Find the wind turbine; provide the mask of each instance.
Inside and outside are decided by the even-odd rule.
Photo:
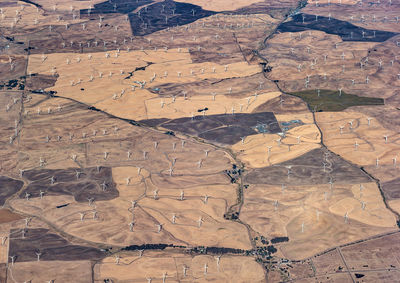
[[[220,260],[222,256],[223,255],[220,255],[216,257],[216,262],[217,260],[216,265],[217,263],[217,269],[219,273],[220,265]]]
[[[37,257],[37,261],[39,262],[40,260],[41,252],[39,251],[37,252],[35,252],[35,253]]]
[[[389,143],[388,142],[388,135],[385,135],[383,136],[385,140],[385,144]]]
[[[183,276],[186,277],[187,276],[187,272],[188,268],[186,265],[183,265]]]
[[[346,212],[344,216],[344,221],[347,225],[349,217],[348,215],[348,212]]]
[[[365,210],[366,204],[367,203],[363,201],[362,200],[361,205],[362,210]]]
[[[202,226],[203,220],[201,216],[200,216],[197,222],[198,222],[198,228],[200,228]]]

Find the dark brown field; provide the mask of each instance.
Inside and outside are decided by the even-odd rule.
[[[40,197],[40,191],[43,191],[45,195],[70,195],[74,196],[75,200],[79,202],[86,202],[90,199],[100,201],[109,200],[118,197],[119,193],[113,180],[112,175],[111,168],[103,167],[97,168],[75,169],[43,170],[29,170],[24,172],[24,176],[30,183],[20,194],[20,198],[25,198],[27,193],[32,197]]]
[[[192,118],[182,118],[166,121],[162,119],[158,122],[160,122],[157,126],[170,130],[199,137],[208,141],[221,144],[234,144],[242,139],[240,138],[243,137],[258,134],[257,127],[262,127],[266,133],[276,133],[281,131],[278,123],[273,113],[271,112],[262,112],[264,113],[242,114],[244,113],[219,115],[195,116]],[[148,125],[156,125],[158,121],[150,120]],[[203,112],[208,109],[199,109],[198,112]],[[142,124],[147,124],[146,120],[141,121]]]
[[[25,229],[25,237],[22,238],[22,230],[11,230],[11,237],[9,251],[9,256],[15,256],[15,262],[37,261],[37,253],[40,253],[40,260],[47,261],[62,260],[60,261],[83,260],[98,260],[104,257],[105,253],[95,248],[74,245],[56,234],[51,233],[48,229],[41,229]]]
[[[283,184],[294,185],[302,185],[325,184],[330,182],[342,184],[348,183],[354,184],[372,181],[368,176],[355,166],[347,162],[336,155],[330,152],[319,149],[315,149],[295,159],[272,166],[259,169],[255,169],[249,172],[246,176],[246,182],[253,184],[262,184],[279,185]],[[324,161],[327,165],[324,173],[323,165]],[[288,171],[291,173],[288,175]]]
[[[22,188],[24,183],[22,181],[3,176],[0,176],[0,188],[1,186],[0,195],[0,205],[3,205],[8,198],[16,193]]]

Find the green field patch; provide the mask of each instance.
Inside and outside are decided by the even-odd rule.
[[[363,97],[351,94],[345,93],[344,91],[334,90],[323,90],[325,89],[317,90],[308,90],[290,93],[289,94],[300,98],[304,100],[308,105],[310,109],[315,112],[330,111],[340,111],[344,110],[349,107],[355,106],[370,105],[384,105],[384,99],[380,98]]]

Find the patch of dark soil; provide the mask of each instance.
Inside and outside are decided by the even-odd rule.
[[[245,182],[252,184],[262,184],[279,185],[284,184],[296,186],[322,184],[328,184],[332,179],[332,182],[342,184],[353,184],[369,182],[372,180],[367,175],[363,173],[361,169],[349,163],[340,157],[331,152],[320,149],[315,149],[294,159],[276,165],[252,170],[245,177]],[[324,172],[323,163],[327,164]],[[290,172],[288,176],[288,171]]]
[[[0,205],[4,205],[6,199],[16,193],[22,188],[24,183],[22,181],[3,176],[0,176]]]
[[[91,198],[96,201],[99,200],[109,200],[118,197],[119,193],[112,178],[112,169],[107,167],[100,167],[99,170],[96,168],[74,169],[56,169],[52,170],[48,169],[36,170],[29,170],[24,173],[23,177],[27,179],[31,182],[19,195],[20,198],[25,198],[28,192],[30,198],[36,197],[40,197],[40,190],[46,195],[70,195],[74,196],[75,200],[79,202],[86,202]]]
[[[355,41],[378,42],[383,42],[396,35],[397,33],[385,31],[366,29],[352,24],[348,22],[332,18],[321,16],[316,17],[315,15],[303,14],[297,14],[292,17],[292,20],[281,24],[276,31],[281,32],[299,32],[309,30],[317,30],[325,32],[329,34],[337,35],[341,37],[343,41]]]
[[[241,140],[242,137],[258,134],[257,129],[264,129],[263,133],[276,133],[281,132],[281,130],[273,112],[261,112],[263,113],[243,114],[245,113],[229,114],[225,114],[198,116],[191,118],[187,117],[171,120],[164,122],[161,118],[159,126],[174,131],[200,137],[212,142],[215,142],[225,144],[234,144]],[[150,120],[150,124],[154,125],[156,121],[154,119]],[[147,120],[142,120],[141,123],[148,124]]]
[[[138,36],[147,35],[166,28],[184,25],[194,22],[199,19],[216,14],[216,12],[204,10],[199,6],[191,4],[177,2],[170,0],[165,0],[167,1],[152,4],[142,9],[137,13],[130,13],[129,17],[133,33],[133,35]]]
[[[77,245],[72,244],[63,238],[56,234],[51,233],[48,229],[40,228],[36,229],[24,229],[24,238],[22,238],[22,231],[15,229],[11,230],[11,235],[9,247],[9,256],[15,256],[15,262],[20,262],[37,261],[37,253],[40,253],[40,260],[47,261],[59,260],[63,261],[82,260],[98,260],[103,258],[106,256],[105,252],[95,248]],[[10,257],[9,260],[11,262]]]

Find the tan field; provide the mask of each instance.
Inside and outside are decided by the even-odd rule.
[[[24,168],[21,170],[40,168],[40,160],[45,161],[48,169],[71,168],[79,168],[79,165],[71,159],[72,154],[75,154],[79,157],[83,157],[83,151],[81,146],[70,146],[62,150],[54,149],[48,149],[44,154],[42,150],[29,150],[29,153],[22,150],[19,152],[18,157],[23,160],[15,170],[16,173],[20,168]]]
[[[247,257],[225,255],[218,259],[217,256],[203,255],[194,256],[181,254],[174,254],[167,251],[161,252],[147,251],[147,249],[141,257],[128,254],[121,254],[119,264],[116,264],[116,258],[106,258],[100,263],[94,266],[95,280],[111,279],[115,282],[146,282],[146,280],[151,278],[153,282],[161,282],[165,273],[166,282],[248,282],[264,282],[264,273],[261,266],[252,259]],[[206,266],[208,270],[205,272]]]
[[[320,147],[320,134],[317,128],[314,124],[307,124],[293,128],[286,132],[286,136],[282,138],[277,134],[259,134],[246,137],[243,142],[239,142],[232,146],[233,151],[237,153],[238,157],[251,168],[259,168],[276,164],[298,157],[312,150]],[[268,155],[268,149],[270,146],[270,152]]]
[[[56,9],[56,11],[66,11],[70,12],[72,6],[73,10],[87,9],[90,7],[94,8],[93,7],[95,4],[103,2],[102,0],[88,0],[84,1],[76,0],[70,0],[66,1],[58,0],[38,0],[34,2],[41,5],[42,5],[45,9],[50,11],[53,10],[54,12],[54,5]]]
[[[90,119],[94,114],[64,99],[57,98],[44,100],[42,96],[36,95],[32,95],[32,99],[25,103],[24,123],[28,126],[22,130],[18,142],[21,145],[19,153],[20,162],[19,169],[30,169],[39,167],[41,158],[46,161],[47,168],[74,168],[80,165],[86,165],[87,159],[86,159],[84,143],[92,141],[96,138],[101,139],[102,131],[105,130],[108,136],[102,139],[109,139],[115,137],[125,138],[129,133],[129,127],[127,124],[102,118],[97,115],[95,122]],[[78,163],[71,159],[74,154]],[[50,141],[46,144],[46,137],[49,137]],[[118,133],[113,130],[118,126]],[[74,125],[73,120],[80,122]],[[68,139],[71,134],[73,136],[72,140]],[[82,117],[86,117],[87,121],[83,121]],[[92,137],[95,130],[96,136]],[[57,141],[58,137],[60,137],[61,141]]]
[[[165,229],[175,236],[174,237],[195,246],[222,246],[243,249],[251,249],[246,228],[238,223],[222,219],[225,211],[225,200],[212,198],[205,206],[203,199],[202,201],[199,196],[197,199],[191,200],[190,189],[188,194],[188,200],[186,201],[163,199],[156,201],[149,199],[145,199],[138,204],[153,217],[157,219],[161,223],[165,223]],[[172,218],[175,212],[176,218],[176,224],[173,225]]]
[[[389,205],[392,209],[398,213],[400,213],[400,200],[398,199],[393,200],[389,201]]]
[[[281,92],[270,92],[266,93],[261,93],[256,96],[249,94],[249,96],[244,98],[232,98],[226,95],[216,95],[215,98],[210,94],[209,96],[196,96],[189,99],[184,99],[183,97],[173,98],[153,98],[146,101],[147,117],[150,118],[173,118],[190,117],[194,115],[199,115],[196,109],[201,109],[205,107],[209,108],[206,115],[238,113],[250,113],[259,106],[268,101],[279,96]]]
[[[50,280],[54,280],[54,282],[67,282],[86,283],[91,281],[92,277],[90,261],[42,261],[38,262],[34,261],[35,262],[17,262],[12,265],[10,264],[8,268],[8,275],[7,283],[22,282],[47,282]],[[60,272],[60,268],[62,265],[62,272]]]
[[[400,211],[398,166],[397,159],[400,148],[398,90],[400,86],[398,4],[388,0],[369,3],[352,0],[271,1],[263,0],[125,0],[31,0],[0,2],[1,51],[0,62],[0,216],[0,282],[154,283],[183,282],[235,282],[239,283],[284,282],[394,282],[398,276],[397,242]],[[313,90],[334,90],[346,92],[346,101],[315,98]],[[301,13],[315,16],[315,22],[289,24],[291,17]],[[343,21],[333,28],[317,15]],[[349,95],[383,99],[384,105]],[[312,98],[295,92],[309,90]],[[199,119],[201,115],[214,117]]]
[[[73,99],[96,107],[119,117],[137,120],[164,117],[173,118],[189,116],[196,112],[200,107],[204,107],[204,101],[191,100],[189,104],[182,98],[172,106],[166,108],[163,104],[170,104],[174,98],[164,99],[158,98],[156,94],[151,93],[148,89],[164,83],[185,83],[208,79],[223,79],[241,76],[249,76],[259,72],[259,67],[242,62],[230,64],[225,67],[218,64],[208,63],[191,63],[190,54],[185,50],[171,49],[166,52],[162,50],[158,51],[138,51],[102,52],[90,54],[76,54],[72,53],[41,55],[30,56],[30,62],[28,68],[28,73],[37,73],[50,75],[55,74],[59,75],[55,86],[47,89],[56,91],[59,96]],[[239,108],[238,104],[247,105],[247,100],[242,99],[224,104],[225,99],[221,100],[211,113],[224,113],[229,109],[235,106]],[[279,93],[272,93],[265,96],[260,95],[258,101],[249,111],[267,100],[275,97]],[[129,73],[140,67],[147,67],[143,70],[135,71],[131,78]],[[212,101],[211,94],[206,100]],[[250,100],[254,93],[248,94]],[[145,82],[145,88],[139,88]],[[75,75],[79,69],[79,76]],[[80,67],[85,65],[84,70]],[[217,97],[218,102],[221,97]],[[153,63],[148,66],[149,62]],[[90,60],[88,56],[92,56]]]
[[[78,203],[70,196],[46,196],[42,199],[36,198],[28,202],[22,199],[11,201],[10,205],[16,210],[45,219],[58,227],[67,233],[93,242],[110,244],[121,247],[140,243],[163,243],[184,244],[194,246],[220,246],[245,249],[251,248],[246,228],[238,223],[226,220],[222,217],[229,207],[235,203],[234,185],[214,185],[212,179],[208,180],[209,184],[198,186],[189,183],[181,176],[181,183],[179,187],[165,185],[161,186],[151,180],[149,173],[142,169],[138,176],[138,168],[132,167],[113,168],[113,177],[120,195],[118,198],[107,201],[95,201],[91,206],[87,203]],[[70,205],[61,209],[55,207],[66,203]],[[162,224],[162,229],[159,234],[157,224]],[[135,224],[131,232],[129,226],[132,221]],[[79,213],[84,213],[84,218],[81,222]],[[155,191],[157,191],[157,200],[153,196]],[[183,200],[181,200],[181,193],[184,188]],[[132,201],[136,202],[132,212]]]
[[[136,167],[113,167],[112,170],[113,179],[117,186],[118,191],[120,197],[130,201],[131,200],[136,200],[140,198],[145,195],[146,191],[146,186],[144,183],[146,179],[150,176],[149,172],[143,169]],[[139,172],[140,169],[140,175]]]
[[[375,183],[365,183],[361,192],[359,185],[335,185],[332,192],[328,185],[295,187],[285,188],[283,193],[281,187],[265,186],[254,186],[246,190],[245,201],[240,218],[261,234],[271,238],[285,236],[289,237],[289,242],[280,244],[279,248],[284,256],[291,259],[302,259],[337,245],[396,229],[396,218],[385,206],[380,197],[380,193]],[[347,220],[344,219],[347,212]]]
[[[39,27],[51,25],[62,25],[79,23],[83,21],[79,17],[79,9],[86,9],[93,4],[102,1],[97,0],[93,1],[68,1],[68,4],[64,1],[43,1],[36,1],[35,3],[41,4],[45,7],[49,7],[47,13],[42,9],[37,9],[34,5],[19,1],[12,5],[8,5],[3,8],[3,12],[0,18],[0,26],[7,28],[20,29],[26,29],[34,27]],[[76,18],[73,18],[72,14],[76,14]],[[59,16],[60,11],[64,15]],[[73,7],[73,11],[71,11],[71,7]],[[42,4],[39,2],[45,2]]]
[[[399,134],[396,132],[385,128],[375,119],[370,119],[370,125],[368,125],[368,117],[364,114],[354,112],[340,113],[333,113],[325,112],[323,113],[316,113],[316,119],[321,128],[324,135],[324,142],[330,150],[340,155],[347,160],[362,166],[371,165],[383,166],[394,165],[394,161],[400,149],[400,144],[398,144]],[[340,134],[340,127],[343,127],[342,134]],[[387,135],[387,142],[384,140]],[[354,123],[352,127],[350,123]]]
[[[223,0],[179,0],[176,2],[188,3],[198,5],[202,7],[202,8],[206,10],[217,11],[225,11],[227,8],[232,11],[243,7],[248,6],[254,3],[263,2],[263,0],[227,0],[229,1]]]

